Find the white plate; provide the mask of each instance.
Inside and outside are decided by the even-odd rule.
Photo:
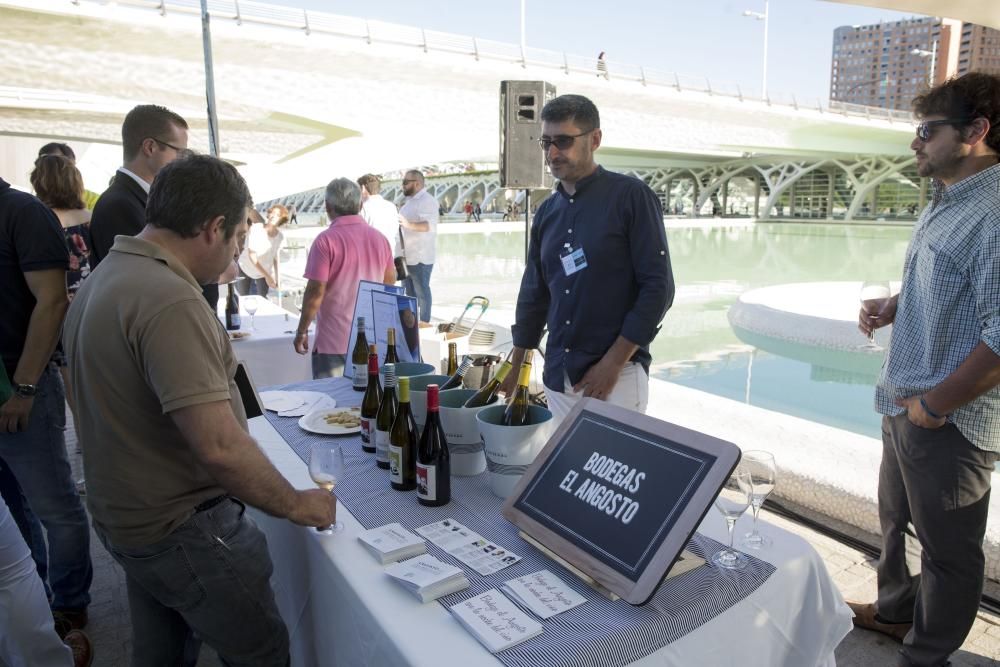
[[[301,405],[287,410],[278,410],[278,416],[285,417],[299,417],[317,410],[331,410],[337,406],[336,400],[322,393],[316,392],[301,391],[299,392],[288,392],[297,395],[303,402]]]
[[[351,412],[360,418],[360,408],[342,408],[340,409],[326,409],[316,410],[300,418],[298,423],[301,428],[309,432],[325,435],[343,435],[357,433],[361,430],[360,425],[353,428],[343,428],[334,424],[327,424],[324,418],[326,415],[344,412]]]
[[[303,405],[305,402],[305,398],[301,396],[299,392],[274,390],[261,392],[260,396],[265,408],[272,411],[278,412],[291,410]]]

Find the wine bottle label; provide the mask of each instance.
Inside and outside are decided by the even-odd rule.
[[[367,387],[368,382],[367,371],[367,362],[362,364],[354,363],[353,366],[353,388],[363,390]]]
[[[241,326],[241,317],[238,313],[234,314],[230,313],[227,316],[229,323],[230,328],[235,329],[239,329]]]
[[[391,482],[398,484],[403,484],[402,465],[402,447],[390,445],[389,447],[388,454],[390,477]]]
[[[372,419],[364,417],[360,417],[361,433],[361,439],[363,444],[371,444]]]
[[[387,463],[389,462],[388,454],[389,450],[389,442],[390,436],[389,431],[376,430],[373,431],[375,435],[376,459],[378,462]]]
[[[437,482],[436,478],[437,472],[436,468],[432,465],[424,465],[417,463],[416,467],[417,489],[418,497],[429,501],[437,501]]]

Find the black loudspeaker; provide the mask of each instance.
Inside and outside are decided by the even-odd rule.
[[[544,153],[537,142],[541,134],[541,112],[544,105],[556,96],[556,86],[543,81],[502,81],[500,87],[500,133],[499,174],[501,187],[516,189],[531,189],[552,188],[553,180],[545,164]]]

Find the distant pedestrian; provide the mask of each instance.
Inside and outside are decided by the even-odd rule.
[[[477,202],[474,207],[473,211],[473,215],[476,222],[481,222],[481,216],[482,210],[480,204]]]
[[[597,61],[597,76],[600,77],[608,78],[607,64],[605,60],[605,52],[601,51],[598,56]]]
[[[466,200],[464,207],[464,211],[466,215],[466,222],[470,222],[473,215],[474,211],[471,201]]]

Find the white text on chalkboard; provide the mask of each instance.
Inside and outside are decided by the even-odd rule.
[[[639,509],[639,502],[596,480],[603,480],[622,490],[633,494],[637,492],[647,474],[594,451],[583,467],[583,471],[592,475],[585,478],[580,486],[574,490],[574,486],[580,475],[574,470],[569,470],[560,484],[559,488],[626,525],[631,522]]]

